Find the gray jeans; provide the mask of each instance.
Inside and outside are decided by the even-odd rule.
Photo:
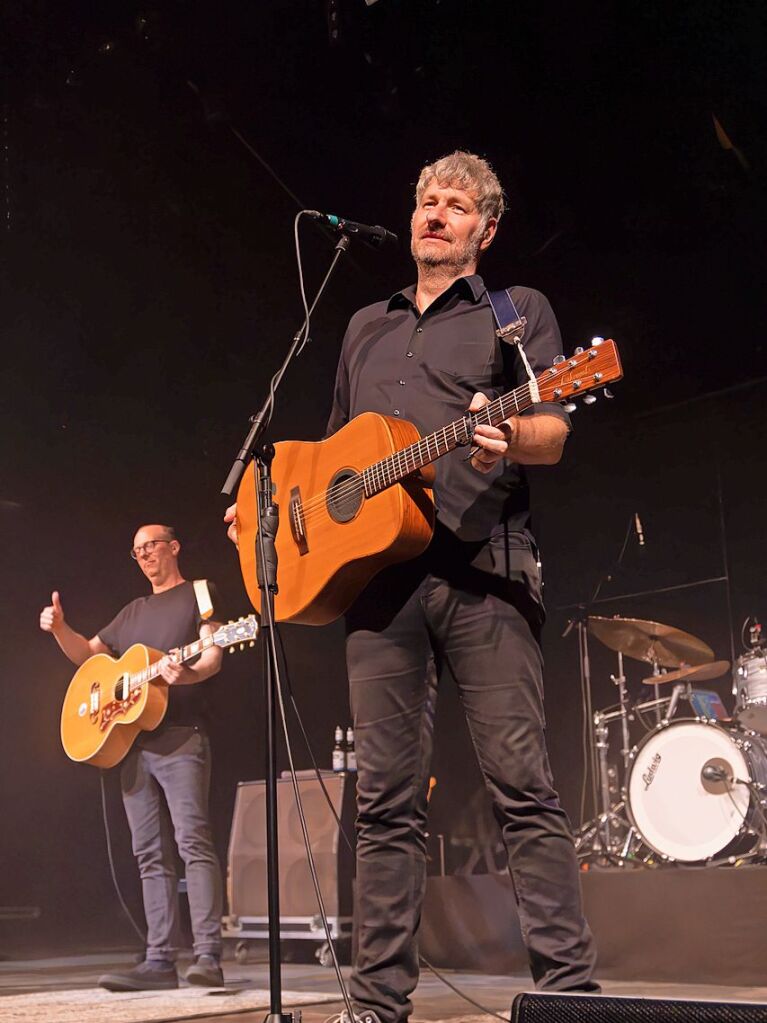
[[[206,735],[195,727],[170,726],[158,734],[146,733],[128,754],[121,769],[121,788],[142,884],[143,901],[147,925],[147,958],[175,960],[179,945],[179,916],[176,863],[176,845],[185,867],[195,955],[221,953],[220,925],[223,901],[221,868],[214,848],[208,814],[208,804],[211,761],[209,741]]]

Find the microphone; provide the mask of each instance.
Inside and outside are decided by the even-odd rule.
[[[398,236],[381,226],[371,226],[344,219],[333,214],[327,214],[314,210],[305,210],[305,214],[313,219],[322,221],[325,225],[338,232],[358,237],[373,248],[380,248],[387,244],[398,244]]]
[[[640,518],[638,513],[634,513],[634,520],[635,530],[638,540],[639,546],[645,546],[645,540],[642,526]]]
[[[725,769],[723,767],[713,764],[706,764],[701,771],[701,777],[706,780],[711,781],[728,781],[730,780]]]

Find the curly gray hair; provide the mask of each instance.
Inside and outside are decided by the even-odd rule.
[[[489,163],[484,159],[474,154],[461,150],[457,150],[423,167],[416,186],[416,203],[419,204],[426,188],[434,179],[440,185],[458,187],[470,193],[475,200],[482,219],[483,229],[490,218],[499,220],[505,209],[503,190],[497,177]]]

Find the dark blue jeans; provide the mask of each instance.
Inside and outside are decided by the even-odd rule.
[[[577,863],[567,817],[554,790],[545,744],[541,650],[533,626],[513,604],[479,586],[452,583],[412,565],[386,570],[371,584],[347,616],[347,657],[358,764],[357,870],[355,924],[358,954],[351,982],[351,996],[359,1006],[374,1009],[385,1023],[407,1019],[419,973],[416,939],[426,878],[426,803],[438,672],[445,663],[455,678],[477,756],[505,842],[522,930],[536,987],[543,990],[593,990],[594,942],[582,913]]]
[[[209,825],[208,803],[211,763],[209,739],[196,727],[172,726],[141,736],[122,764],[121,788],[142,884],[143,901],[147,925],[147,958],[175,960],[179,944],[179,917],[175,847],[184,861],[195,954],[221,954],[222,876]]]

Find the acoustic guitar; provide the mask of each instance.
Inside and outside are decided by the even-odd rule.
[[[168,687],[159,674],[159,660],[166,654],[141,644],[134,644],[118,660],[106,654],[94,654],[80,666],[69,684],[62,708],[60,729],[63,748],[70,759],[100,767],[113,767],[126,756],[139,732],[157,728],[166,713],[168,701]],[[214,633],[181,648],[176,659],[180,664],[197,656],[213,645],[233,648],[254,640],[258,631],[258,623],[254,614],[221,627]]]
[[[417,556],[426,548],[433,534],[434,512],[428,466],[457,447],[470,445],[476,424],[497,425],[540,402],[565,402],[621,378],[622,372],[616,345],[609,339],[577,351],[570,360],[560,356],[547,371],[493,401],[477,413],[469,413],[423,438],[411,422],[370,412],[359,415],[330,438],[317,442],[285,441],[276,444],[272,465],[273,497],[281,515],[276,540],[279,590],[275,597],[275,620],[315,625],[328,624],[343,613],[376,572],[393,563]],[[257,482],[255,466],[250,464],[237,493],[237,523],[241,569],[248,595],[255,609],[260,611],[261,599],[256,570]]]

